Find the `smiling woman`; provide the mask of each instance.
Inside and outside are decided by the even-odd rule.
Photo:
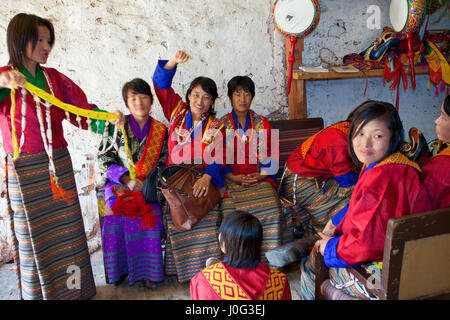
[[[301,291],[304,299],[314,299],[314,285],[315,277],[313,269],[315,251],[319,250],[324,257],[324,261],[330,269],[330,277],[336,285],[342,287],[346,293],[357,297],[370,298],[365,292],[363,284],[353,280],[354,285],[348,285],[353,279],[346,269],[369,262],[378,262],[382,260],[386,229],[388,220],[392,218],[430,210],[431,205],[423,185],[420,180],[420,167],[414,162],[398,151],[402,143],[403,127],[397,111],[391,104],[377,101],[367,101],[358,107],[352,117],[349,134],[349,147],[352,158],[356,161],[362,162],[363,166],[348,206],[332,217],[329,223],[325,229],[335,229],[331,237],[327,234],[319,233],[321,239],[316,244],[310,256],[302,260],[301,267]]]
[[[7,184],[10,225],[13,237],[13,249],[20,290],[20,297],[24,299],[89,299],[96,293],[84,227],[71,160],[64,135],[62,122],[66,117],[64,110],[50,106],[41,107],[25,89],[14,92],[28,82],[53,95],[63,102],[88,110],[96,109],[95,105],[89,104],[83,91],[71,80],[56,70],[41,66],[46,63],[55,41],[54,27],[49,20],[30,14],[21,13],[13,17],[8,26],[7,35],[9,58],[9,65],[0,68],[0,127],[3,139],[3,147],[7,155]],[[73,267],[78,268],[80,277],[77,281],[80,285],[75,289],[67,287]],[[55,180],[69,198],[60,199],[55,191]],[[75,125],[79,125],[74,114],[68,120]],[[84,117],[80,125],[84,129],[89,129]],[[46,117],[41,116],[45,111]]]
[[[215,101],[218,96],[216,83],[212,79],[200,76],[194,79],[187,90],[185,102],[172,88],[172,80],[178,64],[189,61],[189,57],[184,51],[177,51],[170,60],[159,60],[153,76],[153,81],[155,92],[162,107],[165,117],[170,121],[168,146],[169,152],[167,164],[192,163],[202,163],[204,171],[202,176],[195,182],[192,188],[192,196],[197,197],[206,197],[212,183],[219,188],[224,187],[224,170],[223,161],[219,163],[214,162],[208,163],[204,160],[204,156],[209,148],[221,144],[222,126],[216,118],[213,107]],[[165,264],[165,270],[168,275],[176,274],[180,282],[187,282],[199,271],[203,268],[207,258],[218,258],[220,253],[217,237],[221,216],[221,203],[219,202],[192,230],[181,230],[177,229],[170,214],[166,215],[165,225],[167,232]]]

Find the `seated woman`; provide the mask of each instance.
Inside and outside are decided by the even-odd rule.
[[[330,218],[348,204],[353,189],[358,177],[356,170],[349,153],[347,141],[351,118],[354,110],[346,120],[330,126],[320,131],[302,143],[290,156],[287,161],[281,184],[280,192],[283,202],[293,207],[294,221],[298,219],[304,231],[306,236],[310,236],[323,229]]]
[[[170,87],[178,65],[189,60],[189,56],[184,51],[177,51],[169,61],[159,60],[153,76],[153,81],[155,92],[161,105],[165,116],[170,121],[168,147],[169,153],[167,165],[185,163],[202,163],[205,170],[203,175],[193,184],[193,196],[202,197],[207,195],[211,183],[221,189],[224,185],[224,166],[215,162],[206,163],[204,155],[217,141],[222,134],[220,130],[221,126],[215,115],[213,104],[218,96],[216,83],[211,79],[204,77],[197,77],[191,83],[186,94],[186,102]],[[173,222],[170,214],[165,215],[164,222],[167,234],[165,262],[165,272],[169,275],[176,274],[180,283],[188,281],[203,268],[207,259],[211,257],[219,257],[220,251],[217,239],[218,226],[221,220],[220,202],[191,230],[183,230],[177,229]]]
[[[224,216],[236,210],[244,210],[254,215],[262,223],[264,235],[263,246],[263,261],[267,262],[264,253],[268,250],[282,245],[282,239],[280,223],[281,215],[281,206],[277,195],[275,182],[278,169],[278,160],[267,156],[271,155],[271,132],[272,128],[267,118],[259,115],[250,109],[255,93],[255,86],[252,80],[246,76],[237,76],[228,81],[228,96],[231,102],[233,110],[221,118],[226,134],[227,148],[226,152],[227,164],[225,170],[226,193],[223,200],[222,207]],[[267,157],[263,159],[257,157],[262,155]]]
[[[167,144],[168,136],[166,126],[150,116],[151,107],[153,98],[150,87],[147,82],[138,78],[124,84],[122,91],[124,101],[131,114],[126,116],[125,127],[126,137],[119,131],[113,144],[114,148],[98,156],[100,170],[105,182],[105,214],[102,231],[103,250],[106,278],[106,282],[118,285],[128,276],[130,286],[141,280],[146,287],[152,287],[151,282],[161,282],[164,278],[163,261],[161,245],[161,239],[163,232],[161,206],[157,203],[145,203],[142,192],[144,181],[149,173],[157,167],[163,167],[167,159],[168,151]],[[100,149],[105,147],[102,142]]]
[[[263,229],[259,220],[247,212],[235,211],[226,215],[219,229],[219,242],[224,255],[223,263],[219,261],[199,272],[190,282],[191,300],[291,300],[291,293],[289,283],[286,275],[265,265],[260,261],[263,236]]]
[[[440,152],[426,162],[422,170],[422,177],[433,205],[433,209],[445,208],[450,207],[450,95],[447,95],[441,107],[441,113],[438,119],[436,119],[436,133],[439,140],[442,141],[442,146]]]
[[[396,109],[391,104],[377,101],[366,101],[355,112],[352,118],[349,134],[349,147],[351,156],[355,163],[359,161],[364,164],[358,181],[353,192],[346,213],[335,215],[332,219],[332,224],[337,225],[331,238],[324,233],[319,233],[322,239],[317,242],[310,256],[301,261],[301,294],[304,299],[314,299],[314,263],[314,250],[320,250],[326,264],[330,269],[330,278],[333,283],[343,286],[343,290],[350,295],[358,297],[367,297],[363,285],[352,278],[346,269],[362,263],[382,261],[387,222],[391,218],[417,213],[416,202],[427,203],[427,198],[418,199],[423,195],[423,187],[420,181],[420,167],[398,151],[403,139],[403,127]],[[333,231],[333,227],[330,222],[326,229]]]

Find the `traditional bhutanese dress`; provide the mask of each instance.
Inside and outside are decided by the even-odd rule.
[[[322,230],[331,217],[343,208],[348,203],[355,184],[358,178],[352,161],[349,152],[347,141],[350,124],[347,120],[328,127],[320,131],[302,143],[288,158],[281,187],[286,199],[293,204],[294,214],[304,228],[306,235],[312,235],[318,230]]]
[[[192,300],[291,300],[291,293],[289,283],[286,275],[259,262],[255,269],[249,269],[233,268],[226,265],[226,263],[220,262],[200,271],[191,281],[190,286],[190,295]]]
[[[161,206],[157,203],[146,203],[141,192],[130,192],[126,185],[121,184],[120,178],[125,174],[130,175],[128,157],[124,139],[120,132],[114,142],[114,147],[105,153],[99,155],[99,167],[102,175],[107,182],[104,186],[105,214],[102,229],[102,235],[104,264],[107,284],[115,282],[123,275],[128,275],[130,285],[146,279],[155,282],[164,280],[164,271],[161,241],[163,231]],[[125,125],[127,143],[136,171],[136,177],[143,182],[151,171],[157,167],[164,167],[168,155],[167,142],[168,135],[166,126],[152,117],[148,119],[142,130],[132,115],[127,115]],[[129,202],[119,203],[126,195]]]
[[[354,267],[361,263],[382,261],[388,219],[425,211],[431,207],[428,198],[423,198],[424,192],[424,187],[420,180],[420,168],[417,163],[411,161],[403,154],[396,152],[380,162],[367,165],[363,167],[349,204],[346,210],[342,210],[332,218],[333,224],[337,226],[333,237],[327,243],[324,254],[324,262],[330,269],[330,279],[337,284],[347,283],[354,280],[344,268]],[[314,299],[314,265],[307,256],[301,263],[301,293],[304,299]],[[346,293],[353,296],[368,297],[364,294],[363,286],[359,283],[355,286],[350,286],[343,288]]]
[[[422,178],[427,189],[428,193],[431,198],[433,206],[433,209],[446,208],[450,207],[450,147],[448,147],[428,160],[422,169]]]
[[[267,179],[251,187],[239,185],[228,179],[224,180],[227,188],[222,204],[223,216],[236,210],[241,210],[251,213],[261,222],[263,229],[262,261],[267,262],[265,254],[268,250],[278,247],[283,243],[282,231],[285,231],[285,242],[292,241],[292,235],[287,227],[282,229],[282,217],[281,207],[276,188],[276,174],[278,170],[278,157],[271,154],[271,132],[272,128],[268,119],[249,110],[247,116],[245,127],[241,127],[233,110],[220,119],[226,131],[227,160],[226,173],[231,172],[236,175],[256,173],[264,169],[270,174]]]
[[[14,122],[17,141],[21,141],[23,128],[25,138],[17,158],[13,160],[13,151],[11,117],[11,101],[8,89],[0,89],[0,124],[3,140],[3,147],[7,155],[7,173],[8,206],[13,242],[14,258],[21,298],[26,299],[88,299],[96,294],[95,283],[93,277],[80,205],[77,197],[69,203],[61,199],[54,199],[50,181],[49,158],[45,150],[35,105],[32,95],[28,93],[23,98],[21,90],[17,90],[15,97],[16,104]],[[19,68],[29,82],[54,95],[64,102],[86,109],[94,109],[95,105],[89,104],[83,91],[68,78],[54,69],[41,67],[37,65],[35,78],[23,67]],[[52,134],[53,158],[56,173],[62,188],[77,195],[72,165],[63,132],[62,121],[66,118],[63,110],[53,106],[50,109]],[[22,126],[22,102],[26,101],[26,127]],[[9,66],[0,68],[0,73],[13,68]],[[73,124],[77,124],[75,115],[71,115],[70,120]],[[48,129],[48,124],[44,117],[44,129]],[[46,108],[41,105],[42,114],[46,114]],[[83,119],[82,125],[85,130],[88,126]]]
[[[201,125],[194,127],[192,115],[189,106],[183,102],[181,97],[175,93],[171,85],[176,70],[167,70],[163,68],[167,61],[159,60],[153,78],[155,92],[162,107],[165,117],[170,121],[169,132],[169,153],[167,164],[182,163],[203,163],[206,173],[212,177],[211,182],[220,188],[224,186],[224,166],[213,161],[207,165],[203,156],[206,152],[215,158],[214,146],[220,136],[221,125],[218,120],[204,112],[201,118]],[[220,251],[218,241],[218,230],[221,220],[220,202],[191,230],[178,230],[173,223],[171,215],[164,215],[164,222],[167,235],[165,261],[165,270],[168,275],[177,275],[179,283],[188,281],[204,267],[207,259],[211,257],[220,257]]]

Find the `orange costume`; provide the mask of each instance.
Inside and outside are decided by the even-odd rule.
[[[261,263],[259,263],[255,269],[246,269],[229,267],[224,263],[220,262],[200,271],[191,281],[190,288],[191,300],[291,300],[291,293],[289,284],[286,275]]]

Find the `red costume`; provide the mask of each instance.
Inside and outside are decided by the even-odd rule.
[[[450,146],[433,157],[426,163],[422,169],[422,177],[433,205],[433,209],[445,208],[450,207]]]
[[[286,275],[261,263],[254,269],[231,268],[225,264],[220,262],[202,270],[191,280],[190,287],[191,300],[291,300],[291,293],[289,284]]]
[[[350,124],[347,120],[334,125],[330,126],[320,131],[302,143],[289,157],[287,163],[287,167],[297,174],[302,177],[311,177],[327,179],[345,174],[351,171],[354,166],[349,153],[347,142]]]
[[[427,198],[423,198],[424,188],[420,181],[420,167],[401,153],[397,152],[366,171],[364,167],[351,197],[347,213],[335,230],[335,236],[339,237],[336,251],[338,259],[342,259],[348,264],[353,265],[361,262],[382,260],[387,226],[387,222],[391,218],[403,216],[424,211],[431,208]],[[336,256],[332,253],[333,247],[329,242],[325,250],[325,258]]]

